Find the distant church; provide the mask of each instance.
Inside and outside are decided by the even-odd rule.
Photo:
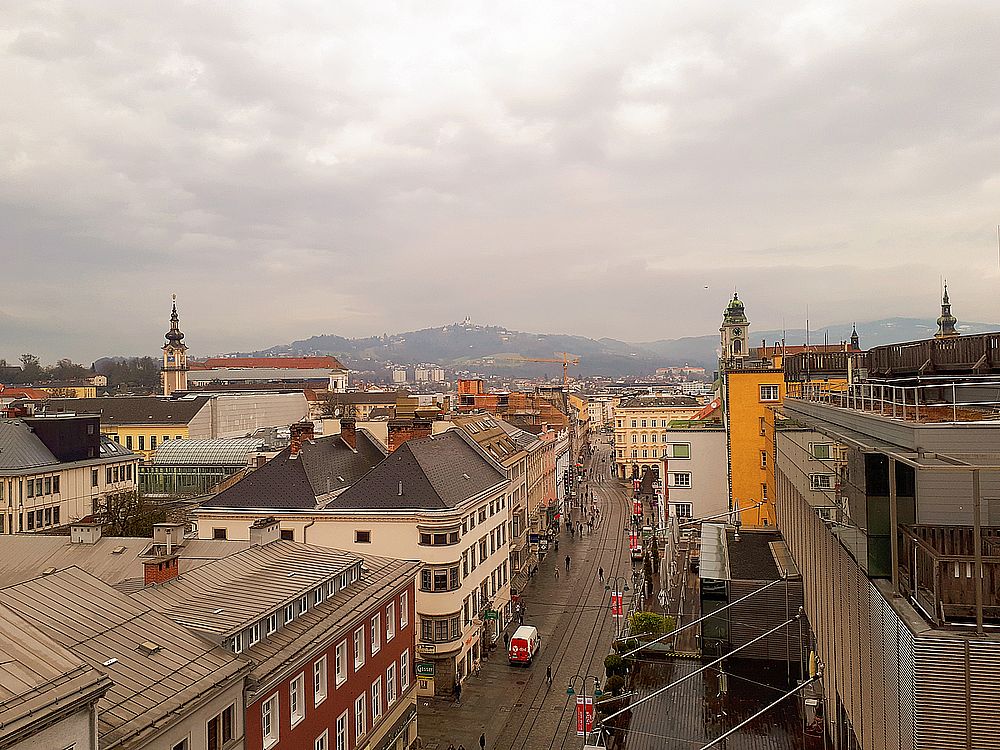
[[[179,319],[176,306],[176,295],[172,295],[173,305],[170,320],[170,328],[165,335],[166,343],[162,346],[163,354],[162,380],[164,396],[169,396],[175,391],[186,391],[188,387],[187,372],[188,374],[187,347],[183,341],[184,335],[179,328]]]

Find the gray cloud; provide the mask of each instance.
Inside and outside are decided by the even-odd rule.
[[[445,323],[466,316],[519,328],[643,340],[712,332],[731,288],[741,288],[755,326],[771,329],[809,314],[819,324],[889,315],[934,315],[939,277],[948,276],[958,317],[991,321],[998,273],[995,227],[1000,219],[1000,47],[1000,16],[990,2],[814,3],[570,3],[330,4],[29,3],[6,9],[0,30],[0,119],[0,240],[9,290],[0,306],[0,357],[31,349],[47,358],[153,351],[159,344],[173,290],[180,295],[183,324],[195,354],[258,347],[322,332],[361,335]]]

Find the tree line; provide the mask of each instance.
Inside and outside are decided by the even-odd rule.
[[[0,382],[9,385],[40,385],[48,383],[85,380],[97,374],[105,375],[108,379],[108,388],[115,389],[157,390],[160,385],[160,362],[150,357],[109,358],[96,361],[90,368],[74,362],[68,358],[63,358],[50,365],[43,365],[38,357],[29,353],[20,355],[19,364],[9,364],[6,359],[0,359]]]

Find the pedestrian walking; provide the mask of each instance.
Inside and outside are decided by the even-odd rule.
[[[456,681],[454,689],[455,699],[457,705],[461,705],[461,696],[462,688],[460,679],[456,677]]]
[[[509,646],[509,636],[507,632],[503,632],[503,639],[505,650],[507,650]]]
[[[560,569],[556,568],[554,570],[555,581],[556,579],[558,582],[560,575],[559,570]]]
[[[602,585],[604,584],[604,574],[603,567],[599,567],[599,580]]]
[[[546,680],[548,688],[551,688],[552,682],[552,674],[551,665],[548,665],[546,673]]]
[[[565,559],[565,564],[567,572],[570,568],[571,563],[571,559],[569,555],[567,555]]]
[[[480,737],[479,742],[481,750],[485,750],[486,744],[486,742],[485,733],[483,732]]]
[[[524,625],[524,615],[523,611],[518,614],[519,625]]]

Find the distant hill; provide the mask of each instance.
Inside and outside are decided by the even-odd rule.
[[[713,368],[717,358],[718,334],[638,343],[630,343],[608,338],[599,339],[563,334],[543,334],[515,331],[499,326],[481,326],[467,322],[376,337],[351,339],[329,333],[247,354],[258,356],[294,355],[301,356],[333,354],[349,368],[367,372],[376,372],[392,366],[435,363],[451,369],[512,376],[560,376],[561,364],[510,361],[504,357],[551,358],[558,352],[566,352],[580,357],[580,365],[570,369],[574,375],[639,376],[651,374],[658,367],[688,364]],[[937,330],[934,321],[916,318],[890,318],[857,324],[862,348],[926,338]],[[750,328],[750,344],[757,347],[763,338],[769,345],[784,338],[786,344],[804,344],[807,336],[804,329],[758,331]],[[810,343],[835,342],[850,339],[851,324],[840,324],[815,329],[809,332]],[[967,334],[1000,330],[1000,324],[962,323],[958,329]]]

